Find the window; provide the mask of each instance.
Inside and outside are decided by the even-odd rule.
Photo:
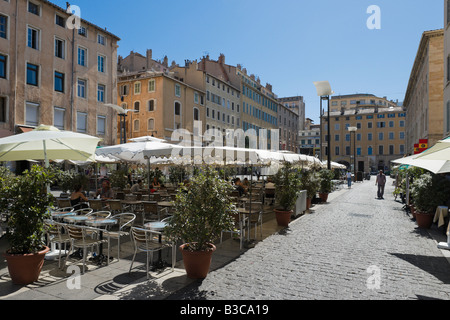
[[[148,103],[148,111],[151,112],[155,111],[155,100],[151,99],[153,100],[149,100]]]
[[[139,132],[140,130],[140,124],[138,119],[136,119],[135,121],[134,119],[133,129],[135,132]]]
[[[380,145],[379,147],[379,151],[378,155],[384,155],[384,146]]]
[[[78,34],[82,36],[87,37],[87,32],[86,28],[81,26],[79,30],[78,28]]]
[[[394,127],[394,121],[389,121],[389,127],[392,128]]]
[[[98,84],[97,91],[97,101],[100,102],[105,102],[105,94],[106,88],[105,90],[105,85]]]
[[[180,85],[176,84],[175,87],[175,95],[178,97],[182,96],[181,95],[181,89]]]
[[[65,19],[62,17],[58,15],[56,15],[55,18],[55,24],[59,26],[64,28],[65,26]]]
[[[104,116],[97,116],[97,135],[105,135],[106,133],[106,117]]]
[[[55,56],[62,59],[65,59],[65,41],[57,38],[55,38]]]
[[[377,138],[381,141],[384,140],[384,134],[383,133],[379,133],[379,137]]]
[[[389,132],[389,140],[394,140],[394,132]]]
[[[6,79],[7,75],[7,56],[3,55],[0,54],[0,78],[2,78]]]
[[[141,84],[140,82],[136,82],[134,85],[134,94],[138,95],[139,94],[141,93]]]
[[[39,50],[39,30],[32,27],[28,27],[28,34],[27,43],[28,47],[38,50]]]
[[[200,119],[199,113],[199,109],[198,108],[194,108],[193,111],[193,120],[195,121],[199,121]]]
[[[140,109],[140,102],[138,101],[137,100],[134,104],[134,110],[139,111]]]
[[[26,116],[25,114],[26,122],[25,120],[26,125],[33,126],[37,126],[39,123],[39,104],[34,103],[30,102],[27,102],[26,105],[26,111],[25,109]]]
[[[385,122],[377,122],[377,128],[385,128]]]
[[[54,76],[54,90],[58,92],[64,92],[64,78],[65,78],[64,74],[59,72],[55,71]]]
[[[149,118],[151,119],[148,119],[148,131],[153,131],[155,127],[154,125],[155,121],[153,118]]]
[[[87,49],[79,47],[78,48],[78,65],[83,66],[87,66]]]
[[[0,14],[0,38],[8,39],[7,38],[7,30],[8,24],[7,26],[8,21],[8,17]]]
[[[104,73],[105,71],[105,63],[106,57],[101,55],[98,55],[98,71]]]
[[[148,85],[148,91],[150,92],[154,92],[155,90],[155,80],[149,80]]]
[[[403,155],[405,154],[405,145],[401,145],[399,146],[400,148],[400,154]]]
[[[0,97],[0,122],[6,122],[7,120],[7,112],[6,97]]]
[[[372,133],[368,133],[368,141],[372,141],[373,137],[373,134]]]
[[[368,122],[367,125],[368,125],[368,129],[372,129],[373,127],[373,126],[372,122]]]
[[[77,112],[77,132],[86,133],[87,131],[87,113],[81,112]]]
[[[368,154],[370,157],[373,153],[373,149],[370,145],[368,148]]]
[[[400,122],[400,127],[405,127],[405,122],[406,121],[402,120]]]
[[[64,124],[65,114],[65,109],[56,107],[54,109],[54,126],[59,129],[62,130],[66,129],[65,128]]]
[[[389,154],[392,155],[394,154],[394,146],[393,145],[389,145]]]
[[[175,104],[174,111],[175,115],[180,115],[181,113],[181,104],[179,102],[175,102]]]
[[[406,139],[405,138],[405,132],[400,132],[399,134],[399,138],[402,140]]]
[[[27,84],[35,86],[38,86],[39,71],[39,67],[36,65],[32,65],[34,64],[27,63]]]
[[[78,97],[82,98],[86,98],[86,87],[87,89],[86,82],[87,84],[86,80],[80,79],[78,79],[77,84],[77,93]]]
[[[30,12],[31,13],[39,16],[40,14],[40,10],[39,5],[35,4],[31,2],[28,2],[28,12]]]
[[[335,141],[338,142],[340,138],[340,136],[339,135],[335,135]]]
[[[199,104],[199,94],[196,92],[194,92],[194,103]]]
[[[337,145],[335,148],[335,155],[339,155],[340,153],[340,149]]]
[[[127,96],[128,94],[128,85],[124,85],[120,86],[120,95]]]
[[[98,43],[102,45],[105,45],[106,43],[106,38],[102,35],[98,34]]]

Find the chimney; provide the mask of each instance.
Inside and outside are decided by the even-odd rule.
[[[168,67],[168,59],[167,55],[166,55],[163,60],[163,65],[166,67]]]
[[[152,65],[152,49],[147,49],[146,54],[146,64],[147,70],[150,70]]]
[[[224,65],[225,63],[225,55],[221,53],[219,57],[219,61],[218,59],[219,64]]]
[[[270,90],[268,91],[272,92],[272,85],[268,83],[266,83],[266,86],[265,86],[267,90]]]

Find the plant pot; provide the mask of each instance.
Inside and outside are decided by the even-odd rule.
[[[212,250],[204,251],[196,251],[186,250],[185,248],[189,244],[182,244],[179,248],[182,254],[184,266],[187,274],[187,277],[193,279],[205,279],[209,271],[212,259],[212,255],[217,248],[212,244],[210,244]]]
[[[5,253],[4,256],[7,261],[9,273],[11,277],[13,283],[19,285],[27,285],[32,283],[38,281],[40,273],[42,269],[44,262],[45,255],[50,249],[49,247],[45,247],[42,251],[34,254],[13,254]]]
[[[322,201],[323,202],[327,202],[329,193],[319,193],[319,196]]]
[[[274,210],[276,216],[277,224],[280,226],[284,227],[288,227],[290,222],[291,222],[291,216],[293,213],[293,211],[286,211],[275,209]]]
[[[415,217],[416,215],[416,221],[419,228],[426,229],[430,229],[432,225],[434,217],[434,214],[424,213],[416,211]]]
[[[412,205],[410,205],[410,207],[411,213],[414,219],[416,219],[416,214],[415,207]]]
[[[306,209],[309,210],[311,208],[312,204],[312,199],[311,198],[307,198]]]

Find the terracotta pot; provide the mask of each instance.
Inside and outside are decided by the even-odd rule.
[[[280,226],[284,227],[288,227],[290,222],[291,222],[291,216],[293,213],[293,211],[285,211],[277,209],[274,209],[275,214],[276,216],[277,224]]]
[[[323,202],[327,202],[328,198],[328,195],[330,194],[326,193],[319,193],[319,196],[322,201]]]
[[[417,224],[419,228],[428,229],[430,229],[432,225],[434,217],[434,215],[433,214],[418,212],[417,210],[415,214]]]
[[[40,273],[42,269],[44,262],[45,254],[50,251],[49,247],[45,247],[42,251],[34,254],[11,254],[5,253],[4,256],[7,261],[9,273],[11,277],[13,283],[19,285],[26,285],[38,281]]]
[[[416,219],[416,213],[415,208],[412,204],[410,207],[411,213],[414,219]]]
[[[212,259],[212,255],[217,248],[212,244],[210,244],[211,250],[205,251],[194,251],[186,250],[185,248],[189,244],[182,244],[179,248],[182,254],[184,266],[187,274],[187,277],[193,279],[205,279],[209,271]]]
[[[311,208],[312,204],[312,199],[311,198],[307,198],[307,202],[306,209],[309,210]]]

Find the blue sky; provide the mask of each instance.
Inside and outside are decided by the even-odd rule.
[[[306,116],[319,123],[319,102],[313,82],[328,80],[336,94],[370,93],[393,100],[403,101],[411,71],[423,31],[443,28],[444,4],[442,0],[340,0],[317,0],[313,1],[291,0],[132,0],[125,1],[111,0],[71,0],[71,4],[80,6],[82,18],[107,29],[121,38],[118,53],[125,57],[131,50],[145,54],[146,49],[153,49],[153,58],[158,60],[167,55],[169,60],[181,64],[187,59],[192,60],[199,59],[208,53],[212,59],[217,59],[220,53],[225,54],[227,64],[234,65],[241,64],[250,73],[260,77],[262,84],[270,83],[278,97],[302,95],[306,102]],[[381,30],[369,30],[366,23],[371,16],[366,9],[371,5],[378,5],[381,15]],[[56,4],[65,8],[66,1],[52,0]]]

